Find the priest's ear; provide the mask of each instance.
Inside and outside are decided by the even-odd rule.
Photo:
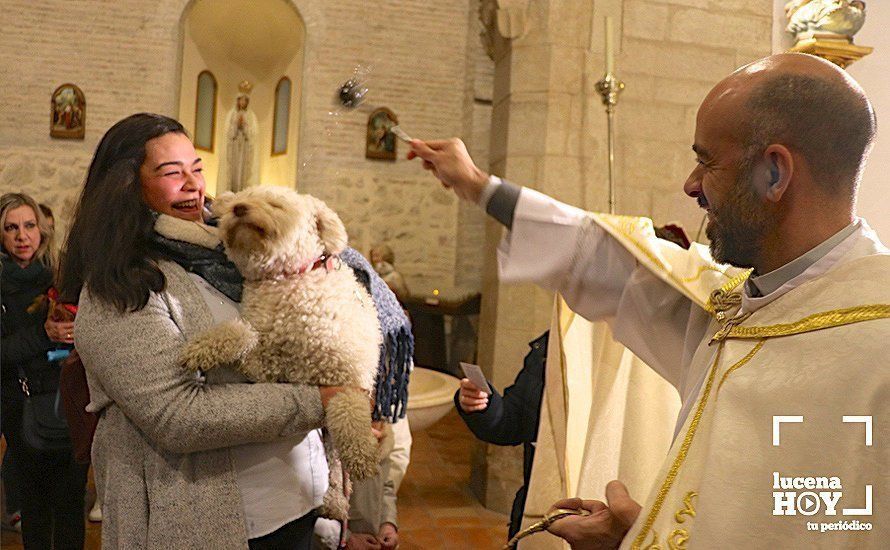
[[[343,223],[337,214],[321,200],[311,196],[314,205],[316,226],[319,238],[322,242],[326,253],[333,255],[339,254],[346,248],[348,237]]]
[[[761,174],[766,177],[765,198],[771,202],[776,203],[780,202],[791,181],[794,169],[794,162],[792,154],[783,144],[770,144],[763,153]]]

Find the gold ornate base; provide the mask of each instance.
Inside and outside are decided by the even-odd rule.
[[[811,54],[825,59],[843,68],[845,68],[854,62],[869,54],[873,51],[873,47],[862,46],[858,46],[845,39],[821,38],[809,38],[798,41],[789,51]]]

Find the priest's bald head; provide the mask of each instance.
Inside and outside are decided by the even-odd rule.
[[[693,149],[698,161],[683,189],[708,211],[707,233],[716,260],[754,269],[764,274],[807,252],[853,221],[856,191],[876,130],[875,112],[860,86],[844,71],[827,61],[805,54],[778,54],[747,65],[717,84],[703,102],[698,112]]]

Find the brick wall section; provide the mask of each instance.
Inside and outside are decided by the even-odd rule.
[[[397,113],[406,132],[426,138],[487,131],[464,121],[480,121],[467,97],[476,87],[475,60],[480,49],[476,28],[465,25],[475,16],[479,0],[453,0],[438,2],[384,0],[377,2],[292,0],[307,25],[307,44],[297,188],[326,200],[343,216],[355,247],[365,251],[375,242],[388,241],[395,249],[398,265],[413,288],[454,288],[457,278],[466,291],[480,290],[481,254],[458,255],[457,221],[464,218],[454,198],[440,189],[418,164],[405,161],[405,144],[399,143],[399,160],[394,163],[364,159],[364,134],[369,110],[331,115],[334,92],[356,65],[370,66],[368,103],[387,106]],[[5,0],[4,17],[9,23],[0,36],[0,79],[3,83],[0,105],[0,191],[26,190],[57,209],[64,227],[98,140],[111,124],[133,112],[150,111],[175,116],[178,104],[181,19],[188,0],[117,0]],[[50,94],[65,81],[80,85],[87,100],[87,132],[84,141],[50,139],[48,132]],[[481,249],[482,233],[464,232],[460,247],[475,251]]]

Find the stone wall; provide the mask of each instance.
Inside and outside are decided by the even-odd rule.
[[[285,0],[293,3],[305,24],[307,34],[296,188],[327,200],[344,218],[354,246],[365,252],[374,243],[387,240],[396,252],[397,264],[411,286],[421,292],[434,287],[462,292],[480,291],[482,232],[458,229],[480,224],[478,214],[461,211],[455,200],[415,163],[404,161],[405,144],[400,144],[396,163],[364,159],[365,127],[369,110],[335,113],[333,99],[336,87],[351,75],[354,66],[368,67],[369,103],[386,106],[395,111],[406,131],[421,138],[463,135],[478,156],[487,156],[487,119],[473,100],[486,81],[485,62],[475,22],[478,0],[453,0],[432,3],[419,0],[367,2],[356,0],[325,1]],[[98,139],[114,122],[134,112],[147,111],[176,116],[179,110],[182,17],[190,0],[82,0],[75,5],[61,0],[6,0],[3,7],[5,20],[11,22],[0,36],[0,81],[4,82],[0,113],[0,191],[25,190],[55,208],[64,229]],[[87,103],[87,131],[85,140],[57,140],[49,138],[49,106],[51,91],[64,82],[75,82],[84,92]],[[229,106],[221,105],[217,117],[223,117]]]

